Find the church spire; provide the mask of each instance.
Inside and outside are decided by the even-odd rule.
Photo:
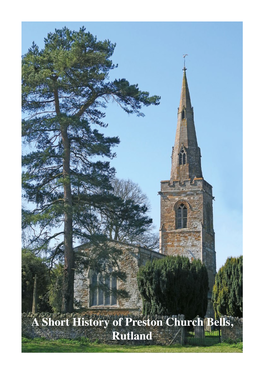
[[[188,108],[188,111],[192,109],[190,97],[188,85],[187,81],[186,72],[187,69],[184,66],[183,71],[184,71],[183,76],[182,88],[181,93],[180,102],[179,106],[178,111],[182,112],[183,110]]]
[[[193,108],[192,108],[186,73],[185,63],[184,61],[183,77],[180,101],[178,112],[177,128],[175,142],[172,153],[171,181],[181,180],[181,181],[195,178],[202,178],[201,162],[200,157],[200,150],[197,143],[193,114]]]

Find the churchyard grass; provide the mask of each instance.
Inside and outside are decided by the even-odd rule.
[[[46,353],[52,352],[63,353],[79,353],[100,353],[104,352],[113,353],[242,353],[243,347],[243,343],[220,343],[210,346],[191,346],[187,345],[183,346],[179,345],[164,346],[152,345],[148,346],[114,345],[109,345],[89,342],[87,339],[73,340],[62,339],[56,340],[46,340],[42,338],[32,339],[22,338],[22,352],[31,352]]]

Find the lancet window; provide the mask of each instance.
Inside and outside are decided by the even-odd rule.
[[[186,164],[187,160],[186,150],[185,152],[184,148],[182,148],[179,154],[179,165],[183,165]]]
[[[186,228],[187,226],[187,207],[183,203],[179,205],[176,211],[176,228],[178,229],[182,228]]]

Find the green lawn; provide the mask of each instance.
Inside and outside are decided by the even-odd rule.
[[[179,345],[163,346],[151,345],[153,346],[140,346],[118,345],[111,345],[92,343],[85,339],[77,340],[68,340],[64,339],[56,340],[47,340],[39,338],[37,339],[32,339],[22,338],[22,352],[41,352],[46,353],[51,352],[78,353],[96,353],[104,352],[115,353],[158,353],[215,353],[242,353],[243,343],[230,344],[224,343],[220,343],[209,346],[202,347],[186,345],[184,346]]]

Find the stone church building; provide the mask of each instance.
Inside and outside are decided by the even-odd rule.
[[[215,242],[213,224],[213,202],[212,187],[203,177],[201,165],[201,152],[197,142],[194,120],[194,115],[186,75],[186,68],[184,67],[175,141],[171,157],[171,172],[170,179],[161,181],[160,196],[160,245],[159,252],[155,252],[148,249],[117,242],[115,244],[123,249],[123,255],[119,265],[127,275],[126,283],[120,282],[110,276],[106,279],[111,288],[126,289],[130,295],[129,299],[122,299],[118,300],[114,297],[105,295],[99,289],[91,292],[90,285],[98,285],[100,275],[88,271],[75,279],[75,298],[84,309],[111,309],[127,311],[140,311],[142,303],[138,289],[136,275],[140,266],[145,264],[147,260],[151,260],[169,255],[178,255],[187,256],[190,260],[199,259],[206,265],[209,279],[208,305],[207,316],[214,316],[211,300],[211,296],[216,270],[216,263]]]

